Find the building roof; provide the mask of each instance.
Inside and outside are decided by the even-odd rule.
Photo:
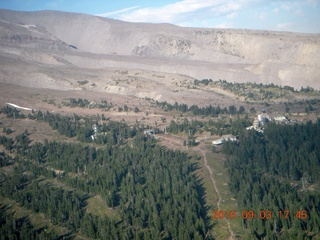
[[[237,140],[236,137],[230,134],[229,135],[225,135],[221,136],[222,137],[218,139],[213,141],[212,142],[213,145],[219,145],[223,143],[225,141],[235,141]]]
[[[280,117],[275,117],[274,120],[277,121],[287,121],[287,118],[283,116],[278,116]]]

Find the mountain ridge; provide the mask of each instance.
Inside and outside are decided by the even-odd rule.
[[[36,62],[43,62],[39,56],[47,55],[46,63],[60,65],[71,65],[77,68],[85,67],[94,69],[99,68],[117,67],[124,68],[135,68],[166,73],[172,73],[185,74],[197,79],[206,78],[226,79],[227,81],[273,83],[280,85],[288,85],[298,88],[302,86],[310,86],[320,90],[320,58],[320,34],[312,34],[253,30],[235,29],[218,29],[181,27],[169,24],[130,23],[102,17],[83,14],[54,11],[20,12],[0,9],[0,50],[7,53],[14,52],[18,56],[32,55]]]

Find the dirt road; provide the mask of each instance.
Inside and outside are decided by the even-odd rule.
[[[202,149],[200,145],[199,145],[195,148],[194,148],[195,150],[201,152],[202,156],[203,154],[204,165],[207,169],[209,172],[211,181],[214,188],[217,194],[218,198],[217,205],[218,211],[220,210],[221,196],[221,195],[217,186],[216,183],[215,179],[213,177],[213,172],[211,168],[208,164],[208,163],[205,150]],[[224,218],[224,220],[227,224],[229,233],[230,233],[230,238],[229,236],[228,240],[233,240],[235,239],[235,235],[232,229],[229,221],[227,220],[229,219]]]
[[[213,187],[218,197],[217,206],[219,212],[220,209],[220,204],[222,200],[220,192],[216,184],[216,182],[213,176],[213,171],[208,163],[206,155],[206,151],[202,146],[201,141],[205,140],[207,138],[202,138],[198,140],[198,146],[194,147],[193,146],[193,150],[199,152],[203,155],[204,165],[207,170],[208,170]],[[167,143],[171,143],[171,147],[175,147],[172,145],[181,149],[183,139],[173,135],[169,134],[165,136],[163,135],[156,135],[161,139],[163,139],[167,141]],[[225,223],[226,222],[230,235],[228,239],[226,240],[235,240],[235,235],[228,220],[229,219],[224,218]]]

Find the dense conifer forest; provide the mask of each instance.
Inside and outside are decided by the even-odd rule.
[[[261,213],[263,218],[266,211],[270,215],[261,220],[261,216],[252,219],[249,214],[243,221],[243,225],[247,230],[247,237],[251,239],[319,239],[320,225],[320,193],[318,188],[320,180],[320,119],[315,123],[309,122],[301,124],[282,126],[270,123],[266,128],[263,136],[258,134],[254,130],[244,132],[237,143],[226,142],[223,148],[224,152],[230,156],[226,164],[228,168],[230,181],[230,189],[236,198],[240,209],[254,212],[256,216]]]
[[[58,234],[46,227],[36,228],[28,217],[16,218],[9,205],[0,204],[0,236],[9,236],[4,239],[53,239],[72,238],[76,235],[96,239],[210,239],[211,226],[204,205],[202,185],[193,174],[197,166],[190,163],[190,157],[184,153],[166,149],[157,144],[155,139],[142,133],[145,127],[138,124],[129,127],[125,122],[106,121],[101,125],[101,116],[87,117],[74,115],[70,116],[38,111],[27,116],[14,109],[6,107],[0,110],[10,118],[27,118],[46,122],[60,134],[77,141],[69,142],[47,141],[33,143],[27,130],[12,139],[10,128],[3,129],[4,135],[0,135],[0,143],[6,151],[0,152],[0,168],[7,168],[12,170],[0,172],[0,198],[13,201],[19,206],[34,213],[41,214],[55,226],[63,227],[69,231],[66,235]],[[174,134],[182,132],[189,136],[188,145],[195,145],[194,133],[205,131],[215,134],[235,134],[240,139],[236,142],[225,142],[222,151],[229,157],[225,163],[229,176],[229,186],[237,201],[245,232],[244,239],[318,239],[320,230],[320,194],[319,190],[320,178],[320,120],[314,123],[287,125],[267,124],[263,134],[244,129],[252,123],[246,116],[232,119],[227,125],[224,119],[204,121],[193,120],[171,121],[166,130]],[[179,104],[169,105],[165,103],[164,108],[185,112],[197,109],[193,114],[217,116],[213,107],[202,108],[190,107]],[[89,200],[98,196],[115,215],[99,214],[88,211]],[[244,110],[230,108],[226,112],[243,113]]]
[[[209,224],[203,204],[202,187],[194,175],[196,166],[190,163],[190,159],[185,153],[165,149],[156,143],[155,139],[141,134],[139,127],[130,127],[122,122],[110,122],[99,126],[99,133],[95,128],[96,121],[77,116],[69,117],[57,114],[36,112],[28,118],[47,122],[55,129],[65,136],[77,138],[81,143],[50,142],[46,140],[42,143],[32,143],[29,138],[30,134],[26,131],[12,139],[9,134],[5,136],[0,136],[0,143],[6,150],[0,154],[1,167],[7,166],[12,168],[11,172],[1,172],[0,179],[0,190],[1,198],[12,200],[22,207],[36,213],[41,213],[54,225],[60,226],[70,230],[70,239],[75,233],[94,239],[202,239],[208,236]],[[28,218],[14,219],[8,206],[1,205],[0,236],[11,236],[7,239],[36,239],[45,238],[58,239],[54,232],[35,229]],[[94,196],[100,196],[106,205],[113,211],[117,212],[117,217],[104,215],[97,215],[87,212],[88,200]],[[18,114],[13,116],[13,111],[6,108],[1,111],[10,117],[25,117]],[[93,140],[99,147],[94,147],[86,143]],[[21,232],[29,232],[22,238]],[[92,140],[93,134],[98,137]],[[11,158],[10,153],[16,156]]]

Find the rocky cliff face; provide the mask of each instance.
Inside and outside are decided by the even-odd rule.
[[[21,57],[25,60],[48,64],[73,66],[77,68],[105,68],[112,67],[141,69],[169,73],[185,74],[198,79],[204,78],[221,79],[238,82],[252,82],[273,83],[281,85],[289,85],[298,88],[302,86],[311,86],[320,90],[320,34],[303,34],[279,32],[221,29],[207,29],[185,28],[164,24],[130,23],[82,14],[49,11],[33,12],[19,12],[4,10],[0,10],[0,48],[1,58],[6,58],[3,53]]]

